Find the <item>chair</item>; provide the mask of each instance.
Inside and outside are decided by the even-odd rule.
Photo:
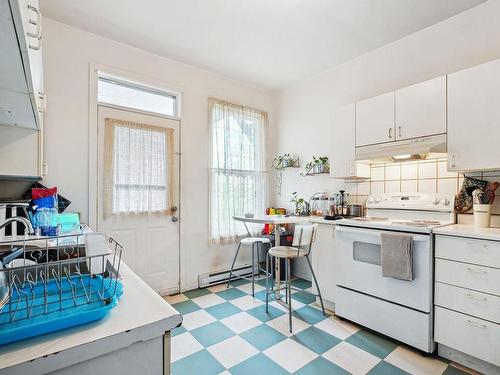
[[[240,276],[234,276],[235,279],[241,279],[250,280],[252,283],[252,296],[254,296],[255,284],[255,259],[257,259],[257,271],[259,276],[262,270],[259,265],[260,263],[260,258],[259,251],[260,245],[266,245],[270,246],[271,241],[267,238],[263,237],[247,237],[242,239],[239,243],[234,257],[232,263],[228,280],[227,284],[227,288],[229,288],[233,273],[234,266],[240,250],[242,245],[251,246],[252,256],[252,273],[251,278]],[[269,278],[269,273],[266,271],[266,278]]]
[[[318,283],[309,257],[312,245],[315,240],[317,225],[295,225],[294,236],[292,246],[277,246],[270,249],[266,258],[266,272],[269,276],[270,269],[269,268],[272,258],[277,258],[276,263],[285,258],[285,302],[278,300],[277,301],[287,308],[289,312],[289,324],[290,332],[292,332],[292,302],[291,293],[292,289],[302,291],[319,297],[323,314],[327,315],[325,311],[323,301]],[[313,293],[308,291],[292,287],[291,282],[291,260],[300,258],[305,257],[309,266],[318,294]],[[269,294],[277,292],[269,289],[268,279],[266,279],[266,312],[268,312],[269,298]],[[278,291],[282,289],[281,285]]]

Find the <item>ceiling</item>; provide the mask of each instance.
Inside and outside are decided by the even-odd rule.
[[[142,49],[232,78],[272,89],[281,89],[297,81],[314,75],[450,17],[481,3],[486,0],[176,0],[89,0],[79,1],[57,0],[40,0],[42,11],[47,17]]]

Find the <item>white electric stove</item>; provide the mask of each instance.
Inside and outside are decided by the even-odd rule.
[[[453,212],[453,195],[434,195],[418,193],[394,193],[370,196],[367,202],[367,217],[343,219],[336,222],[336,293],[335,310],[336,314],[403,342],[426,352],[433,352],[435,348],[433,337],[433,272],[434,244],[432,229],[438,227],[455,223],[455,216]],[[382,232],[403,232],[413,236],[413,280],[408,281],[382,276],[381,263],[381,243],[380,238]]]

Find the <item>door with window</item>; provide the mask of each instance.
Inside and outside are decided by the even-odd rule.
[[[124,246],[123,260],[147,283],[160,294],[172,294],[179,290],[179,225],[177,219],[178,215],[179,147],[179,121],[141,111],[135,111],[104,105],[98,105],[98,230],[112,236]]]

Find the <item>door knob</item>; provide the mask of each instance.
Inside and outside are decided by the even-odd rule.
[[[173,215],[171,219],[173,223],[174,222],[177,222],[178,221],[178,217],[174,216]]]

